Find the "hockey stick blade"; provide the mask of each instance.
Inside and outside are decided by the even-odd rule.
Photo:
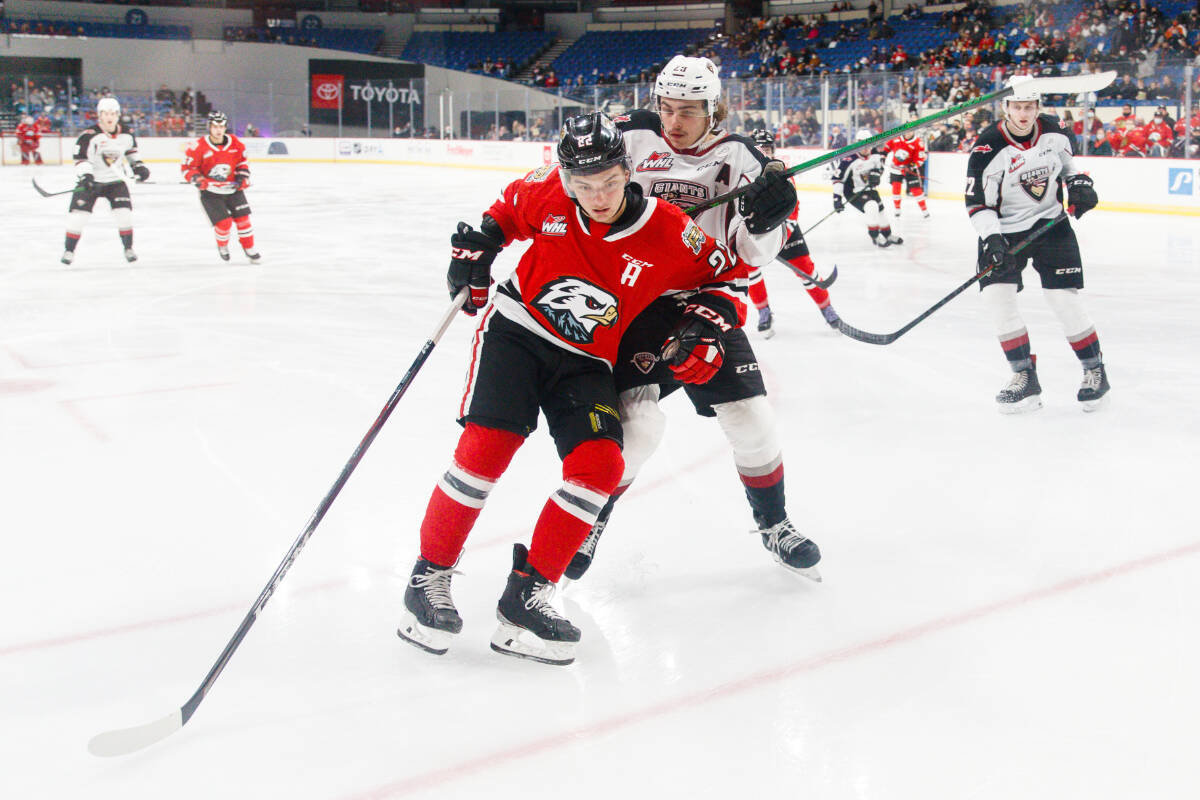
[[[399,402],[406,392],[467,298],[470,289],[463,287],[452,300],[450,305],[444,312],[433,334],[425,342],[407,371],[319,504],[304,529],[294,542],[193,695],[182,707],[160,719],[143,725],[104,732],[92,738],[88,745],[89,752],[98,757],[112,757],[130,754],[161,741],[180,729],[189,721],[227,665],[298,556],[300,551],[313,534]]]
[[[34,188],[42,197],[51,197],[60,195],[73,193],[76,191],[76,187],[59,191],[50,192],[40,187],[35,178],[30,180]]]
[[[823,289],[828,289],[836,281],[838,273],[836,264],[828,278],[821,279],[815,275],[811,276],[799,275],[804,286],[807,289],[815,287]],[[777,261],[787,266],[794,271],[796,270],[792,265],[781,257],[777,257]]]
[[[848,154],[880,145],[904,133],[926,128],[944,120],[1011,95],[1015,87],[1007,86],[1000,89],[885,131],[860,141],[855,142],[787,169],[782,173],[788,177],[816,168]],[[1034,78],[1020,84],[1020,88],[1033,90],[1045,94],[1071,94],[1095,91],[1106,87],[1114,81],[1117,73],[1110,71],[1073,76]],[[747,191],[751,184],[747,184],[686,209],[685,213],[691,216],[735,199]]]
[[[130,754],[161,741],[182,728],[184,723],[182,708],[156,721],[138,726],[104,732],[93,737],[88,744],[88,751],[93,755],[99,757],[116,757]]]
[[[854,340],[875,345],[887,345],[892,343],[993,270],[995,266],[989,266],[976,274],[906,325],[893,333],[879,334],[862,331],[848,324],[839,317],[838,328],[841,333]],[[1069,217],[1065,213],[1048,221],[1030,235],[1008,254],[1011,257],[1017,255],[1052,228]]]

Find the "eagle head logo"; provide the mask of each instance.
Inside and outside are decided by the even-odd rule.
[[[618,318],[617,300],[613,295],[589,282],[577,277],[563,277],[546,284],[533,300],[533,306],[539,310],[563,338],[576,344],[590,344],[594,339],[594,332],[598,326],[610,327]]]

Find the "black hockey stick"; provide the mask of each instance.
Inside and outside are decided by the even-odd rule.
[[[1047,94],[1072,94],[1097,91],[1110,85],[1116,76],[1115,70],[1105,72],[1071,76],[1037,77],[1022,82],[1017,86],[1008,86],[888,130],[864,140],[854,142],[825,154],[786,169],[783,174],[790,177],[828,163],[848,154],[873,147],[905,133],[925,128],[946,119],[1011,95],[1017,88]],[[747,184],[684,210],[691,216],[735,199],[745,192],[751,184]]]
[[[51,197],[61,195],[74,193],[78,191],[79,189],[78,185],[65,190],[50,192],[41,187],[35,179],[31,179],[33,187],[42,197]]]
[[[790,269],[806,284],[806,290],[810,286],[814,286],[824,289],[828,289],[836,280],[838,274],[836,264],[831,274],[826,279],[819,279],[816,275],[810,276],[797,272],[796,268],[787,261],[778,255],[776,260]]]
[[[906,325],[893,333],[879,334],[862,331],[849,325],[840,318],[837,325],[841,333],[854,340],[877,345],[886,345],[892,343],[993,270],[996,265],[991,265],[980,271]],[[1032,243],[1062,221],[1068,218],[1067,214],[1062,214],[1037,228],[1015,248],[1008,253],[1009,257],[1016,256]]]
[[[469,289],[463,288],[444,313],[432,337],[424,343],[416,358],[347,462],[333,485],[322,500],[303,531],[292,545],[251,608],[196,691],[184,705],[161,719],[139,726],[109,731],[97,735],[88,742],[88,751],[97,756],[117,756],[129,754],[162,740],[181,728],[188,722],[227,664],[306,543],[317,527],[425,362],[467,297]]]

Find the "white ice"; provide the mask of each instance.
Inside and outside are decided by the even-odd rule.
[[[1093,212],[1077,223],[1086,265],[1085,302],[1098,328],[1113,387],[1108,405],[1088,415],[1075,402],[1081,369],[1037,289],[1022,295],[1047,407],[1017,418],[998,415],[992,399],[1009,375],[974,288],[887,348],[858,343],[831,333],[796,279],[782,267],[767,270],[779,335],[755,342],[784,437],[791,516],[823,549],[821,585],[778,568],[758,541],[722,435],[679,397],[667,401],[668,439],[614,515],[592,571],[559,599],[584,636],[575,665],[562,669],[503,657],[487,648],[513,542],[525,540],[560,471],[546,432],[534,433],[495,492],[468,544],[453,589],[466,626],[446,657],[430,657],[394,635],[425,502],[459,435],[453,419],[472,323],[457,318],[193,719],[170,739],[127,758],[98,759],[84,749],[94,733],[153,721],[178,708],[196,689],[446,309],[447,241],[457,219],[474,221],[514,173],[406,167],[258,165],[250,195],[263,265],[220,261],[193,189],[169,183],[134,187],[137,264],[124,263],[111,214],[101,202],[70,269],[58,264],[67,200],[39,198],[28,183],[70,187],[69,168],[0,171],[0,523],[5,551],[0,563],[0,797],[103,798],[667,797],[795,797],[843,800],[1191,798],[1200,784],[1200,515],[1196,503],[1200,350],[1200,227],[1194,219]],[[832,217],[809,238],[820,270],[840,268],[832,302],[851,325],[883,333],[900,327],[972,274],[975,242],[960,203],[934,200],[928,221],[906,200],[902,247],[873,249],[855,211]],[[802,219],[811,224],[829,209],[829,196],[804,193]]]

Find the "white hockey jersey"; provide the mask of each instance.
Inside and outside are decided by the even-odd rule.
[[[833,193],[843,197],[853,197],[879,184],[884,166],[884,154],[872,150],[865,156],[856,153],[844,157],[832,165]]]
[[[1030,230],[1039,220],[1053,218],[1063,213],[1063,180],[1079,172],[1073,160],[1073,139],[1052,116],[1040,115],[1035,122],[1032,134],[1025,142],[1013,138],[1002,121],[994,123],[981,132],[972,147],[968,161],[965,200],[970,218],[981,239],[996,233],[1010,233]]]
[[[77,177],[91,172],[97,184],[108,184],[123,180],[128,175],[124,168],[125,161],[132,165],[140,161],[137,155],[137,146],[134,134],[124,131],[119,124],[112,135],[106,133],[97,125],[87,129],[79,136],[76,143],[75,168]]]
[[[749,138],[714,130],[695,147],[685,151],[677,151],[663,138],[658,114],[639,109],[613,119],[622,131],[626,148],[633,166],[633,179],[641,185],[646,197],[662,198],[685,209],[754,181],[760,175],[767,160]],[[761,266],[774,260],[786,238],[786,226],[782,225],[764,234],[754,235],[748,232],[735,200],[697,214],[695,220],[704,232],[721,240],[740,258],[753,266]]]

